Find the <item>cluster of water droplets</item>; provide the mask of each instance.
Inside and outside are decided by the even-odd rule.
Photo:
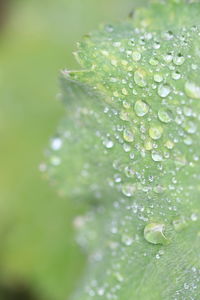
[[[75,124],[71,130],[61,129],[58,135],[51,142],[48,154],[49,166],[41,165],[41,170],[56,174],[58,168],[68,168],[64,157],[70,146],[78,143],[88,135],[93,134],[84,141],[82,156],[89,160],[76,172],[76,186],[72,188],[71,194],[76,196],[85,194],[99,200],[100,205],[88,214],[76,218],[74,224],[78,231],[77,240],[82,247],[90,252],[90,260],[97,268],[104,259],[105,253],[109,258],[108,266],[104,263],[104,278],[93,277],[84,289],[88,299],[120,299],[118,295],[126,278],[126,265],[133,265],[143,273],[145,266],[139,266],[142,258],[147,265],[150,260],[149,252],[156,260],[165,259],[165,247],[170,244],[176,236],[199,220],[199,212],[193,210],[191,204],[191,192],[195,190],[200,180],[199,170],[200,108],[200,86],[195,74],[200,71],[200,62],[196,60],[197,50],[192,53],[193,42],[200,39],[199,28],[193,27],[186,30],[184,26],[178,34],[168,31],[158,34],[135,28],[124,34],[115,34],[115,28],[109,25],[105,27],[105,38],[95,45],[90,58],[92,74],[73,74],[73,79],[90,83],[103,94],[100,105],[88,108],[86,103],[80,101],[79,105],[71,119]],[[181,297],[188,291],[195,290],[194,280],[177,290],[173,299],[186,299]],[[147,244],[160,247],[149,251],[143,246]],[[67,178],[64,177],[61,188],[64,194]],[[193,267],[195,279],[195,287],[198,280],[197,269]],[[99,235],[103,236],[107,244],[100,239]],[[197,203],[198,195],[192,200]],[[97,114],[96,108],[101,109]],[[106,224],[105,219],[109,220]]]

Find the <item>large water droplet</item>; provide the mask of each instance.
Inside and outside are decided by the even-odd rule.
[[[137,101],[136,102],[134,108],[136,115],[141,117],[142,116],[143,116],[148,113],[149,109],[149,108],[148,104],[143,101],[139,100]]]
[[[135,71],[134,76],[134,80],[137,85],[141,87],[145,87],[147,85],[146,78],[146,72],[144,70],[140,69],[139,69]]]
[[[186,82],[185,85],[185,91],[188,97],[190,97],[196,99],[200,99],[200,86],[199,86],[192,82]]]
[[[150,223],[146,225],[144,229],[144,237],[149,243],[156,244],[163,244],[163,245],[168,243],[168,241],[164,234],[165,226],[164,224],[160,223]]]

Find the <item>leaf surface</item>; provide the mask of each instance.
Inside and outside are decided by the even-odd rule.
[[[176,299],[200,299],[200,251],[200,221],[199,216],[200,200],[200,77],[199,73],[200,65],[200,3],[188,3],[184,1],[170,1],[166,3],[153,3],[147,8],[137,10],[133,19],[111,25],[106,25],[86,36],[79,46],[75,55],[81,66],[81,71],[64,71],[61,78],[62,98],[66,108],[66,115],[60,125],[47,153],[47,174],[63,195],[68,195],[74,201],[85,201],[86,215],[77,217],[74,222],[77,232],[77,240],[86,251],[88,256],[88,265],[82,280],[72,299],[88,300],[93,299],[118,299],[122,300],[139,299],[145,300]]]

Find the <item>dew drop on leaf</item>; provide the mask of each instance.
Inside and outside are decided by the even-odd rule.
[[[153,150],[151,154],[153,161],[158,162],[162,161],[163,159],[163,157],[160,152],[154,151]]]
[[[141,87],[145,87],[147,85],[146,78],[146,72],[143,70],[139,69],[135,71],[134,74],[134,80],[137,85]]]
[[[182,65],[184,63],[185,59],[183,55],[179,53],[178,55],[173,58],[173,61],[175,65]]]
[[[158,95],[163,98],[167,97],[170,93],[171,91],[171,89],[169,85],[165,84],[163,85],[159,85],[158,90]]]
[[[134,138],[133,132],[131,130],[127,129],[125,129],[123,133],[123,137],[126,142],[133,142]]]
[[[132,54],[132,57],[134,61],[139,61],[141,58],[141,53],[136,51],[135,50]]]
[[[143,101],[139,100],[137,101],[136,102],[134,108],[136,115],[141,117],[142,116],[146,115],[148,113],[149,109],[149,108],[148,104]]]
[[[163,81],[163,76],[160,74],[158,73],[154,75],[154,81],[159,83]]]
[[[163,128],[160,126],[153,126],[155,127],[150,127],[149,131],[149,135],[152,139],[157,140],[161,138],[163,132]]]
[[[149,242],[149,243],[156,244],[166,244],[168,241],[164,234],[165,229],[165,225],[161,223],[150,223],[146,225],[144,229],[144,236],[145,240]]]
[[[161,108],[158,112],[158,117],[161,122],[165,123],[169,123],[171,120],[171,115],[169,111],[162,109]]]
[[[200,99],[200,86],[199,86],[192,82],[186,82],[185,85],[185,91],[188,97],[190,97],[196,99]]]
[[[175,230],[176,231],[178,232],[183,230],[183,229],[187,227],[187,223],[184,217],[182,215],[181,217],[174,219],[172,223]]]

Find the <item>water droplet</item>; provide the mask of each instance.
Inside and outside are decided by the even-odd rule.
[[[63,143],[62,139],[61,139],[57,137],[55,138],[51,141],[51,146],[52,150],[56,151],[60,149],[61,148]]]
[[[119,116],[121,120],[125,121],[129,121],[129,113],[127,111],[124,110],[120,111],[120,112]]]
[[[162,74],[157,73],[157,74],[154,75],[154,81],[159,83],[163,81],[163,77]]]
[[[115,272],[117,273],[114,273],[114,277],[118,280],[116,281],[123,282],[124,278],[122,276],[119,272]]]
[[[160,48],[160,44],[157,40],[153,45],[154,50],[155,49],[159,49]]]
[[[181,74],[177,71],[174,71],[172,74],[172,79],[177,80],[181,78]]]
[[[163,34],[163,38],[166,40],[170,40],[173,39],[174,36],[173,35],[172,31],[168,31]]]
[[[111,31],[112,33],[114,29],[112,25],[108,24],[106,25],[105,26],[105,30],[110,33]]]
[[[128,129],[125,129],[123,132],[123,137],[126,142],[133,142],[134,140],[134,136],[132,131]]]
[[[126,245],[127,246],[131,246],[133,242],[133,238],[125,234],[123,234],[122,237],[122,243]]]
[[[123,144],[123,148],[125,152],[129,152],[131,150],[131,146],[129,144],[125,143]]]
[[[163,132],[163,128],[160,126],[156,126],[154,127],[150,127],[149,131],[149,135],[152,139],[157,140],[161,138]]]
[[[136,115],[141,117],[142,116],[146,115],[148,113],[149,109],[149,108],[148,104],[143,101],[139,100],[137,101],[136,102],[134,108]]]
[[[192,137],[187,136],[184,138],[184,143],[189,146],[190,144],[191,146],[193,142],[191,138]]]
[[[164,59],[166,63],[170,63],[172,61],[173,57],[172,53],[167,53],[164,57],[163,55],[163,59]]]
[[[146,225],[144,229],[144,237],[149,243],[156,244],[161,244],[163,245],[168,243],[168,241],[164,234],[165,229],[165,225],[160,223],[150,223]]]
[[[185,91],[188,97],[190,97],[196,99],[200,99],[200,86],[199,86],[192,82],[186,82],[185,85]]]
[[[122,186],[122,192],[125,196],[130,197],[134,194],[136,188],[135,185],[131,184],[125,184],[123,185]]]
[[[163,193],[164,189],[163,186],[159,185],[158,185],[154,187],[153,190],[155,193],[159,194]]]
[[[184,217],[182,215],[181,217],[174,219],[172,223],[175,230],[176,231],[178,232],[183,230],[183,229],[187,227],[187,223]]]
[[[128,96],[128,92],[126,88],[123,88],[122,90],[122,94],[126,96],[127,94]]]
[[[193,221],[197,221],[198,219],[198,217],[196,213],[192,213],[191,216],[191,220]]]
[[[139,61],[141,58],[141,53],[136,51],[135,50],[132,54],[132,57],[134,61]]]
[[[105,139],[103,143],[104,145],[107,149],[111,149],[114,145],[113,141],[112,140],[106,139],[106,141]]]
[[[162,97],[163,98],[167,97],[170,93],[171,91],[171,89],[169,85],[165,84],[163,85],[159,85],[158,90],[158,95]]]
[[[175,65],[182,65],[183,64],[185,60],[184,56],[180,53],[178,55],[173,58],[173,61]]]
[[[156,162],[159,162],[163,160],[163,158],[161,154],[162,153],[160,153],[156,151],[152,151],[151,155],[153,160]]]
[[[165,147],[171,150],[172,148],[173,150],[174,144],[172,141],[168,140],[167,142],[166,140]]]
[[[149,63],[153,66],[154,66],[158,65],[159,61],[155,58],[153,57],[151,57],[149,61]]]
[[[143,70],[141,69],[139,69],[135,71],[134,74],[134,80],[137,85],[141,87],[145,87],[147,85],[146,78],[146,72]]]
[[[153,144],[151,139],[146,139],[144,145],[145,150],[149,150],[148,151],[153,149]]]
[[[158,116],[159,120],[165,123],[168,123],[172,120],[170,111],[164,110],[165,109],[160,109],[158,112]]]
[[[193,134],[196,132],[197,128],[196,124],[194,122],[190,121],[186,121],[183,126],[185,131],[188,133]]]
[[[56,156],[52,156],[50,160],[51,164],[55,166],[57,166],[61,164],[61,159],[60,158]]]

